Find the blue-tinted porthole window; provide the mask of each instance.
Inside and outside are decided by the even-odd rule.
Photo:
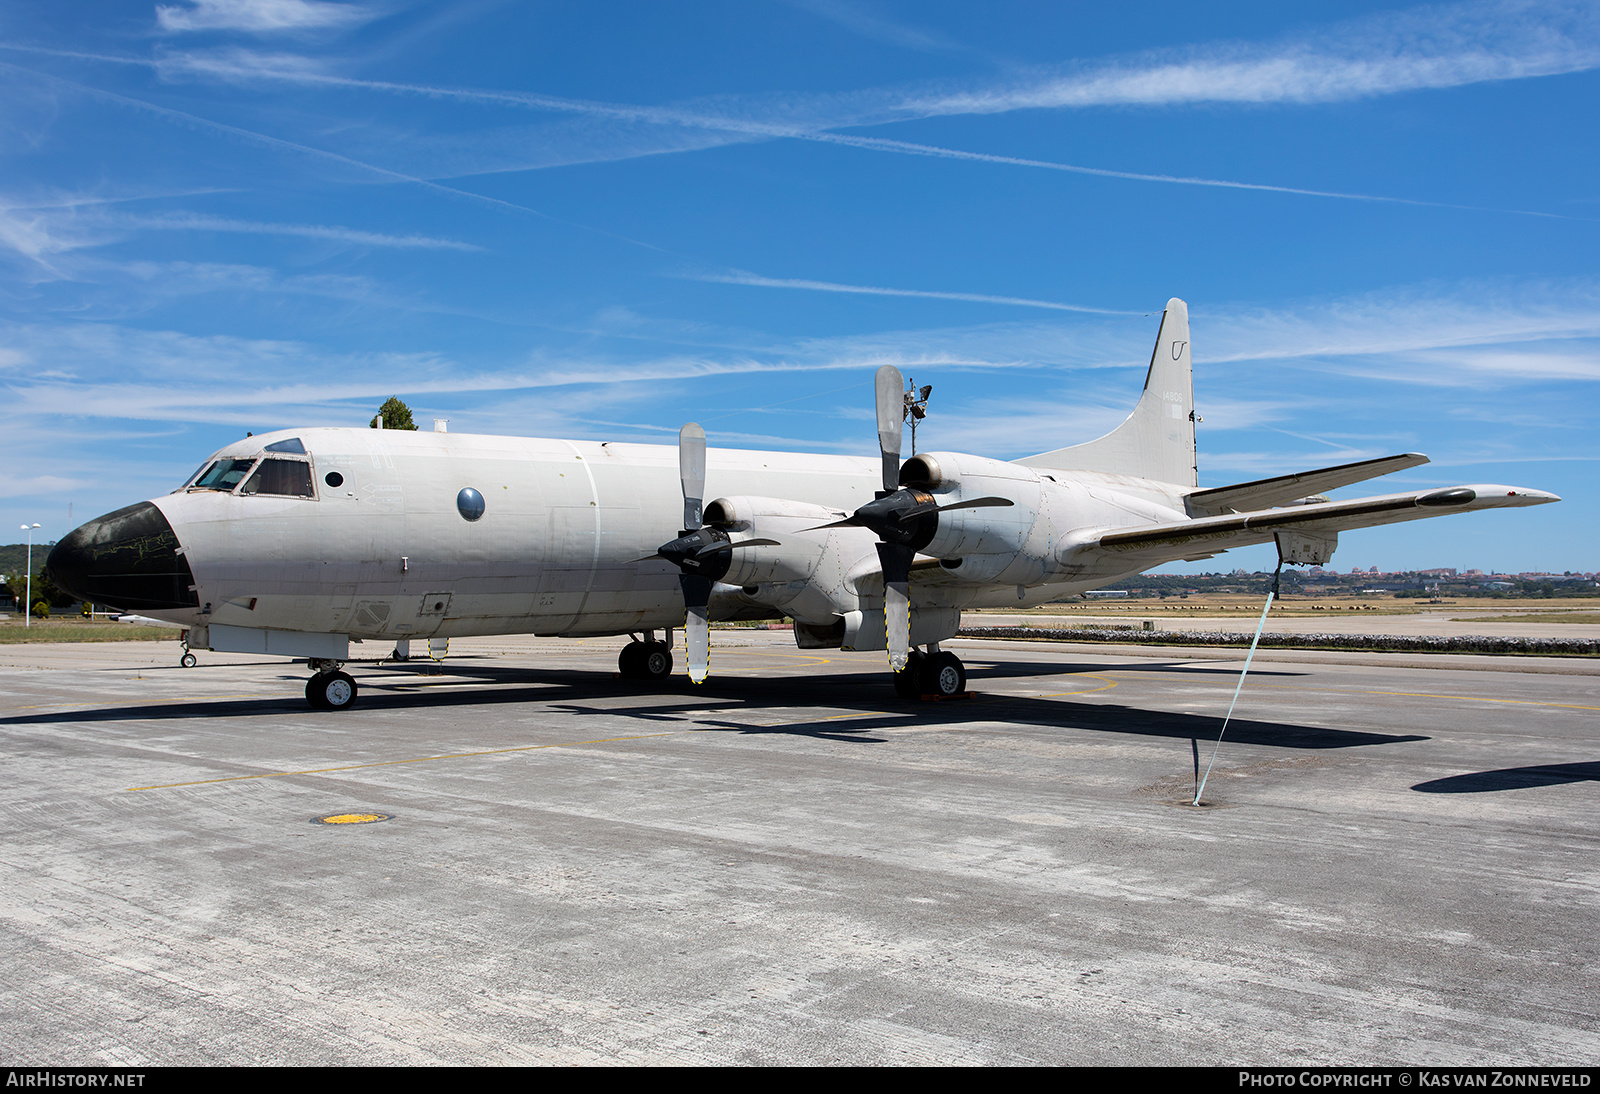
[[[482,495],[476,490],[470,487],[461,489],[457,497],[457,507],[462,517],[468,521],[476,521],[482,517],[485,511],[485,501]]]
[[[326,474],[325,481],[329,487],[336,488],[342,485],[344,481],[342,474],[338,472],[334,471]]]

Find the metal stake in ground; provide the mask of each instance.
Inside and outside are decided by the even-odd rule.
[[[1272,586],[1269,592],[1254,636],[1234,694],[1215,745],[1212,757],[1207,765],[1205,776],[1198,781],[1192,805],[1199,806],[1204,787],[1214,764],[1224,734],[1248,672],[1271,605],[1278,593],[1283,560],[1281,556],[1278,565],[1274,573]],[[1198,758],[1196,745],[1196,770],[1198,771]]]

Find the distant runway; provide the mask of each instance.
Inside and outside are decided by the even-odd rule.
[[[1247,682],[1201,809],[1183,806],[1232,694],[1241,650],[1188,661],[1188,651],[957,641],[976,700],[906,705],[894,700],[883,654],[796,651],[788,632],[717,632],[709,684],[650,687],[614,678],[618,640],[483,639],[455,642],[447,662],[349,666],[363,690],[351,712],[312,712],[301,695],[306,670],[279,659],[201,653],[199,668],[178,669],[173,642],[0,647],[0,956],[0,1039],[9,1065],[241,1063],[761,1063],[1592,1064],[1600,1054],[1600,801],[1600,664],[1585,660],[1412,657],[1276,652]]]

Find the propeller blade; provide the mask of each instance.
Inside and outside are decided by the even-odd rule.
[[[723,551],[730,551],[741,548],[774,545],[781,545],[779,541],[768,539],[757,538],[735,542],[730,541],[712,545],[701,549],[699,553],[703,555]]]
[[[632,560],[632,563],[641,563],[645,561],[660,560],[669,561],[658,551],[655,553]]]
[[[688,607],[686,614],[685,630],[687,650],[687,669],[690,680],[696,684],[702,684],[709,675],[709,631],[708,608],[704,606]]]
[[[827,524],[799,530],[803,532],[809,532],[847,527],[858,527],[863,526],[861,521],[853,517],[850,517]]]
[[[909,661],[909,581],[911,565],[915,555],[914,549],[904,545],[880,542],[877,547],[884,578],[884,604],[887,646],[890,665],[894,672],[904,671]]]
[[[904,382],[898,369],[891,365],[884,365],[877,371],[875,385],[877,423],[883,471],[883,489],[893,493],[899,486],[900,454],[904,412]]]
[[[846,527],[867,527],[878,533],[880,537],[900,538],[891,531],[896,528],[909,528],[916,520],[929,514],[959,509],[993,507],[1008,507],[1014,504],[1011,500],[993,496],[957,502],[942,506],[935,504],[936,498],[923,492],[908,488],[901,488],[891,493],[887,493],[860,507],[850,516],[839,521],[803,530],[812,531]]]
[[[687,648],[687,669],[691,681],[697,684],[704,682],[709,672],[709,627],[708,604],[713,582],[697,575],[683,574],[680,579],[686,607],[685,631]]]
[[[940,512],[966,508],[999,507],[1005,507],[1014,506],[1014,502],[1008,499],[990,496],[982,498],[939,506],[931,511]]]
[[[684,530],[692,531],[701,527],[706,474],[706,437],[702,427],[695,423],[688,423],[680,430],[679,453],[680,477],[684,502]]]

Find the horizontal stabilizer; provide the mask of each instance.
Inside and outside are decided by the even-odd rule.
[[[1271,541],[1281,531],[1324,537],[1342,531],[1482,509],[1532,506],[1561,500],[1558,496],[1544,491],[1482,484],[1263,510],[1104,532],[1086,546],[1124,557],[1131,568],[1144,569],[1179,559],[1208,556],[1222,551]]]
[[[1193,492],[1186,497],[1187,510],[1192,516],[1201,517],[1281,506],[1299,499],[1409,468],[1429,463],[1428,457],[1417,453],[1407,453]]]

